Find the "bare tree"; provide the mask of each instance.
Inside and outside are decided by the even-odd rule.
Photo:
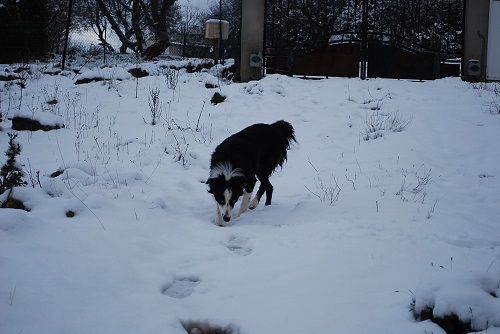
[[[133,12],[130,6],[132,1],[122,0],[95,0],[96,8],[99,10],[101,15],[109,22],[112,29],[118,37],[122,45],[120,48],[120,52],[125,53],[128,48],[135,50],[138,49],[138,44],[136,40],[132,39],[133,33],[131,21],[131,17]]]
[[[175,4],[175,0],[79,0],[84,3],[83,7],[87,9],[82,14],[87,27],[90,27],[96,34],[103,45],[110,46],[105,39],[105,27],[109,22],[109,27],[113,30],[121,43],[120,52],[124,53],[129,49],[139,52],[146,58],[151,58],[163,53],[170,44],[170,36],[172,28],[176,22],[180,19],[178,6]]]
[[[183,45],[182,50],[182,57],[188,57],[193,56],[191,50],[187,50],[189,45],[201,44],[204,40],[203,27],[203,18],[202,14],[200,10],[194,7],[187,5],[181,7],[181,17],[175,29],[176,34],[178,34]]]
[[[106,33],[107,25],[107,21],[102,12],[97,5],[96,0],[81,0],[81,10],[75,15],[80,18],[83,29],[89,29],[93,31],[99,40],[102,46],[113,51],[113,47],[107,42]]]
[[[141,0],[139,2],[143,10],[146,22],[148,27],[151,31],[153,36],[153,43],[144,50],[143,54],[145,58],[152,58],[157,56],[164,52],[170,45],[170,33],[174,25],[174,23],[180,19],[179,11],[179,7],[175,4],[175,0]]]

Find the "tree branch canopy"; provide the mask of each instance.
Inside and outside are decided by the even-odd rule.
[[[122,44],[120,51],[125,53],[128,48],[139,52],[147,58],[155,57],[164,52],[170,44],[170,31],[175,22],[171,19],[176,16],[179,10],[174,0],[87,0],[85,1],[93,3],[104,19],[109,22],[111,28],[115,33]],[[95,26],[95,18],[90,26]],[[148,40],[153,42],[147,45]],[[87,14],[90,20],[91,14]],[[100,28],[96,30],[100,33]]]

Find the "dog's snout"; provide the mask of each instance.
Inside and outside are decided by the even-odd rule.
[[[226,215],[225,216],[224,214],[223,219],[225,222],[229,222],[231,219],[231,217]]]

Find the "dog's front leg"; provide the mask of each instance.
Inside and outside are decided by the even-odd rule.
[[[240,208],[238,215],[238,217],[243,213],[248,210],[249,205],[250,203],[251,193],[247,193],[244,189],[243,196]]]
[[[223,222],[222,217],[218,203],[216,201],[216,212],[215,221],[216,225],[221,226],[223,226]]]

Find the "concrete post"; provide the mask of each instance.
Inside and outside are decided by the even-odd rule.
[[[263,67],[250,67],[250,54],[256,52],[263,56],[263,48],[265,13],[265,0],[241,0],[242,9],[241,30],[241,53],[240,70],[241,82],[247,82],[251,80],[258,80],[262,78],[263,74]]]
[[[476,80],[468,74],[468,60],[475,59],[480,61],[481,71],[479,79],[481,81],[486,81],[486,64],[488,28],[489,4],[490,0],[465,0],[465,17],[464,46],[462,77],[466,81]]]

